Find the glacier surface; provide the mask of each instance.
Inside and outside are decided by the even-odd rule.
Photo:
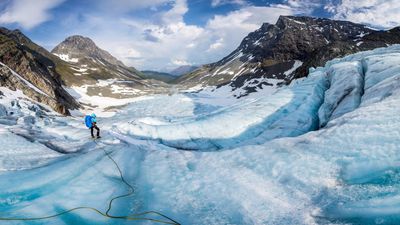
[[[119,109],[115,116],[98,118],[103,138],[95,141],[90,139],[81,117],[60,117],[39,104],[29,100],[20,92],[0,88],[0,224],[153,224],[172,221],[154,213],[131,216],[140,219],[132,221],[117,217],[148,211],[159,212],[182,224],[400,224],[400,123],[399,114],[400,92],[400,45],[347,56],[327,62],[326,66],[311,70],[308,77],[294,82],[286,87],[266,89],[239,99],[228,97],[221,90],[192,93],[179,93],[172,95],[158,95],[139,99]],[[16,220],[27,218],[38,218],[54,215],[78,207],[95,208],[99,213],[87,208],[82,208],[51,218],[36,220]],[[114,218],[103,216],[108,211]]]

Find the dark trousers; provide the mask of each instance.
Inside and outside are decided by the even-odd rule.
[[[101,136],[100,135],[100,130],[97,126],[96,124],[93,124],[91,128],[90,127],[91,131],[91,136],[94,137],[94,136],[93,132],[95,128],[97,131],[97,137]]]

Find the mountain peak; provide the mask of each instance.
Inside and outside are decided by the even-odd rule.
[[[88,48],[97,47],[93,40],[90,39],[90,38],[79,35],[72,35],[74,36],[67,37],[64,41],[63,43],[66,45],[72,45],[79,49],[81,49],[83,50]]]
[[[78,40],[80,39],[92,41],[89,37],[87,37],[80,35],[72,35],[68,37],[67,36],[66,40]]]
[[[285,61],[291,59],[295,59],[302,60],[306,58],[315,50],[335,42],[346,41],[351,41],[373,31],[363,25],[345,21],[339,21],[322,18],[318,18],[303,16],[280,16],[275,25],[265,23],[257,30],[249,34],[242,42],[238,50],[245,54],[253,54],[256,59],[268,59],[281,61]]]
[[[13,39],[15,41],[20,42],[18,43],[23,44],[31,42],[31,40],[26,36],[18,29],[12,30],[10,30],[4,27],[0,27],[0,34],[1,34]]]
[[[366,29],[368,28],[364,25],[355,23],[348,21],[333,20],[326,18],[321,18],[305,16],[280,16],[277,21],[275,25],[279,28],[281,29],[297,27],[310,27],[310,26],[315,28],[319,26],[320,30],[325,29],[336,29],[341,32],[347,30],[354,29],[359,30]],[[342,30],[344,26],[345,30]]]
[[[144,80],[141,73],[134,68],[127,67],[123,63],[106,51],[98,47],[91,38],[78,35],[68,37],[54,48],[51,52],[67,64],[60,69],[64,73],[69,86],[79,86],[84,84],[88,86],[90,90],[89,95],[99,95],[105,97],[109,97],[122,98],[136,96],[148,90],[155,83],[159,84],[162,82],[154,81]],[[101,80],[101,85],[96,84]]]
[[[280,15],[276,23],[277,26],[287,25],[290,24],[294,24],[292,23],[304,25],[307,23],[309,23],[312,21],[318,19],[313,17],[299,16],[284,16]]]
[[[78,59],[87,58],[91,58],[99,60],[115,65],[123,66],[123,63],[117,59],[108,52],[98,47],[92,39],[79,35],[74,35],[69,37],[68,37],[51,51],[53,54],[60,55],[68,55],[69,58],[74,58]]]

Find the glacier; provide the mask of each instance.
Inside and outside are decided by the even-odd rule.
[[[106,113],[98,119],[103,138],[95,141],[89,138],[89,132],[84,126],[82,117],[61,117],[44,106],[27,98],[20,92],[0,87],[0,224],[243,224],[398,224],[400,204],[400,123],[399,114],[400,92],[400,45],[355,54],[330,61],[323,67],[311,69],[308,77],[293,81],[289,86],[265,88],[240,99],[232,98],[224,88],[194,92],[181,92],[170,95],[155,95],[137,99],[110,114]],[[42,218],[64,212],[78,207],[79,209],[51,218]],[[161,213],[169,218],[154,213],[131,215],[149,211]],[[129,215],[136,221],[121,218]],[[30,218],[41,218],[37,220],[22,220]]]

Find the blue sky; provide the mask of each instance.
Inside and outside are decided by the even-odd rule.
[[[148,0],[144,1],[132,0],[120,0],[116,1],[104,0],[1,0],[0,5],[0,25],[12,29],[18,28],[34,41],[50,50],[68,36],[78,34],[90,37],[102,48],[108,51],[128,65],[143,69],[149,69],[167,71],[181,65],[190,64],[198,65],[215,61],[220,59],[234,50],[248,33],[257,29],[265,22],[275,23],[279,15],[305,15],[353,21],[366,24],[378,28],[387,28],[398,26],[400,21],[400,1],[396,0],[268,0]]]

